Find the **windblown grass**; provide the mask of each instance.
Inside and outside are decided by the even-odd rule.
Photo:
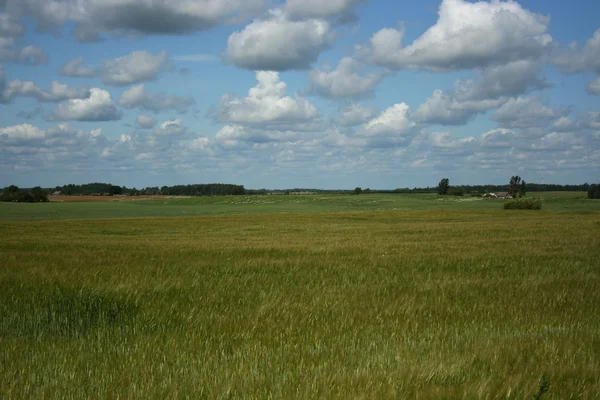
[[[541,376],[550,383],[543,399],[594,398],[600,391],[600,213],[505,212],[494,210],[375,211],[342,213],[299,213],[114,220],[0,222],[0,395],[3,399],[38,398],[273,398],[422,398],[529,398],[539,393]]]

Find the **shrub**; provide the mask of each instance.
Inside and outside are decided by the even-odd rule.
[[[464,192],[462,188],[458,187],[451,187],[448,192],[449,195],[458,196],[463,196],[464,194]]]
[[[530,197],[522,197],[524,198],[513,199],[504,203],[504,209],[515,209],[536,210],[541,210],[542,206],[542,201],[540,198]]]

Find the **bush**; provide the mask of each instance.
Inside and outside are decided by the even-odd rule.
[[[536,210],[542,210],[542,201],[540,198],[530,197],[522,197],[524,198],[513,199],[504,203],[504,209],[515,209]]]
[[[593,184],[589,186],[588,191],[588,198],[591,199],[600,199],[600,184]]]
[[[463,196],[464,194],[464,192],[462,188],[458,187],[451,187],[448,192],[449,195],[456,196]]]

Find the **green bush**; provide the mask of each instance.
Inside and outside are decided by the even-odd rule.
[[[508,201],[504,203],[504,209],[515,209],[536,210],[542,210],[542,201],[540,198],[530,197],[523,197],[521,198],[513,199]]]

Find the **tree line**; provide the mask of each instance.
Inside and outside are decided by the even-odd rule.
[[[76,185],[72,184],[56,187],[48,190],[53,192],[57,192],[63,195],[129,195],[133,196],[142,195],[205,196],[230,195],[244,195],[246,191],[243,185],[223,184],[216,183],[212,184],[198,184],[180,185],[156,187],[150,187],[139,189],[113,185],[109,183],[88,183],[90,184]]]
[[[473,193],[480,194],[492,192],[511,192],[511,186],[510,182],[502,185],[452,185],[448,185],[446,194],[469,194]],[[591,185],[587,183],[575,185],[545,184],[533,183],[524,183],[525,192],[569,191],[587,192],[591,186],[597,187],[599,185]],[[439,193],[440,183],[438,186],[430,187],[398,188],[393,191],[397,193]],[[523,185],[522,180],[519,184],[519,190]],[[446,187],[443,183],[442,187]]]

